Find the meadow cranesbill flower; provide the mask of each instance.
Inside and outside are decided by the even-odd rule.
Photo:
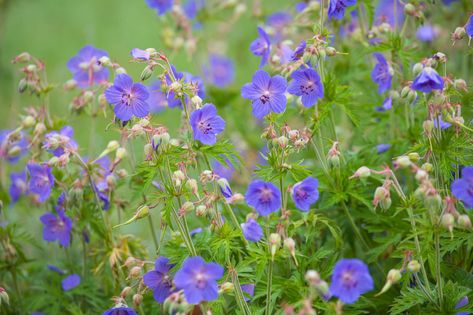
[[[9,189],[9,193],[11,200],[12,204],[16,203],[21,196],[26,193],[27,189],[26,176],[26,172],[24,171],[20,171],[22,172],[15,173],[11,173],[10,176],[11,183]]]
[[[295,204],[298,209],[304,211],[308,211],[312,204],[316,203],[319,197],[318,186],[318,180],[312,177],[308,177],[300,182],[294,185],[292,192],[292,197]]]
[[[155,300],[159,303],[163,303],[168,296],[173,292],[172,287],[172,279],[169,274],[169,271],[173,268],[175,264],[170,264],[168,258],[164,257],[158,257],[155,262],[155,269],[148,272],[144,275],[143,280],[144,284],[153,291],[153,296]]]
[[[329,19],[333,18],[334,19],[339,20],[343,18],[347,7],[352,6],[356,4],[356,0],[330,0],[328,11],[328,15]]]
[[[420,73],[415,79],[412,84],[412,89],[426,93],[432,92],[430,91],[434,90],[442,90],[444,86],[444,81],[442,77],[438,74],[436,70],[430,67],[424,67]]]
[[[149,106],[147,102],[149,95],[147,88],[142,83],[134,83],[131,77],[126,74],[120,74],[116,76],[113,85],[105,90],[105,96],[108,102],[114,105],[114,112],[117,117],[118,118],[123,121],[127,121],[131,119],[133,115],[140,118],[145,117],[149,112]]]
[[[273,42],[277,42],[276,43],[280,42],[283,38],[283,31],[289,26],[292,21],[292,16],[289,12],[281,11],[280,12],[276,12],[268,16],[266,20],[266,24],[272,28],[273,32]]]
[[[397,24],[398,26],[402,25],[403,21],[404,21],[403,4],[400,0],[395,1],[391,0],[380,0],[377,5],[375,13],[376,19],[377,24],[387,23],[393,27]],[[397,15],[393,14],[397,11]],[[395,9],[397,5],[397,10]]]
[[[306,41],[302,40],[293,52],[291,56],[291,61],[296,61],[303,57],[304,51],[305,53],[306,45]]]
[[[212,145],[216,143],[216,136],[224,130],[225,126],[225,121],[217,114],[217,110],[213,104],[206,104],[201,108],[193,111],[190,116],[190,123],[192,127],[195,140],[198,140],[204,144]]]
[[[148,87],[149,96],[147,100],[148,106],[149,104],[149,109],[150,113],[157,113],[162,111],[168,106],[166,94],[162,92],[161,87],[161,82],[158,80],[153,81]]]
[[[245,301],[249,301],[250,299],[249,297],[252,297],[254,296],[254,292],[255,286],[254,284],[242,284],[241,286],[241,290],[248,296],[244,296]]]
[[[436,29],[432,26],[428,24],[424,24],[426,25],[421,26],[417,29],[416,36],[420,41],[427,42],[431,42],[437,37],[438,33]]]
[[[209,57],[209,64],[206,66],[204,68],[205,77],[213,84],[217,86],[222,88],[227,86],[233,83],[235,74],[234,64],[232,60],[224,56],[215,54],[211,54]]]
[[[469,209],[473,208],[473,166],[469,166],[462,169],[462,177],[455,180],[452,184],[451,190],[453,195],[458,199],[462,201],[465,207]]]
[[[387,61],[383,55],[379,53],[373,53],[374,57],[376,58],[378,62],[371,73],[371,77],[374,82],[378,85],[378,92],[381,94],[390,89],[392,81],[392,71]]]
[[[440,129],[443,130],[448,128],[452,126],[451,123],[447,122],[442,119],[442,115],[438,115],[438,117],[433,119],[433,123],[435,128],[439,128],[437,127],[440,126]]]
[[[304,107],[310,107],[316,104],[318,99],[324,97],[324,88],[319,75],[314,69],[310,68],[301,69],[294,71],[291,75],[292,80],[287,89],[289,93],[297,96],[301,96],[301,100]]]
[[[16,163],[23,156],[27,153],[28,147],[28,142],[25,138],[23,132],[14,132],[11,130],[0,130],[0,157],[5,158],[8,162],[12,163]]]
[[[284,112],[287,100],[285,94],[287,83],[286,79],[278,75],[272,77],[266,72],[261,70],[257,70],[254,75],[251,82],[244,85],[241,90],[241,94],[243,98],[246,98],[252,101],[252,110],[253,114],[256,118],[261,119],[272,111],[276,113]]]
[[[59,133],[55,131],[48,133],[45,136],[44,147],[55,156],[59,157],[60,156],[67,152],[69,153],[77,150],[78,146],[76,142],[73,139],[74,131],[71,126],[64,126]]]
[[[36,194],[38,198],[39,202],[43,202],[47,200],[51,193],[52,188],[54,185],[54,179],[50,166],[31,163],[30,162],[27,166],[29,177],[29,192]]]
[[[212,161],[212,166],[213,172],[219,176],[219,177],[224,178],[229,181],[230,181],[232,177],[235,170],[235,168],[231,162],[227,159],[225,159],[225,163],[221,163],[220,161],[216,160]]]
[[[173,5],[173,0],[145,0],[147,5],[151,8],[156,10],[158,15],[162,15],[171,9]]]
[[[66,216],[64,210],[60,208],[56,208],[57,212],[57,215],[51,213],[47,213],[41,216],[40,219],[43,224],[43,240],[50,242],[58,241],[61,246],[65,247],[69,246],[71,241],[72,221],[69,217]]]
[[[198,304],[203,301],[212,301],[218,299],[218,289],[217,280],[223,276],[224,271],[223,267],[216,263],[206,263],[200,255],[195,257],[188,257],[184,262],[180,270],[175,274],[174,281],[177,288],[184,290],[184,295],[188,303],[193,304]]]
[[[465,296],[459,300],[455,306],[455,309],[458,309],[469,304],[469,301],[468,296]],[[469,315],[472,313],[468,312],[458,312],[454,315]]]
[[[473,13],[469,18],[467,23],[465,27],[465,30],[467,34],[470,38],[473,37]]]
[[[392,109],[392,97],[387,97],[383,102],[382,106],[377,107],[375,111],[382,112]]]
[[[108,57],[108,53],[104,50],[98,49],[90,45],[87,45],[80,50],[75,56],[68,61],[67,66],[72,74],[74,79],[79,87],[84,88],[88,87],[96,83],[98,84],[107,81],[109,77],[109,70],[101,65],[99,61],[101,57]]]
[[[361,295],[373,289],[374,287],[373,280],[366,265],[360,259],[342,259],[335,264],[331,279],[330,291],[332,295],[337,297],[344,303],[351,304],[357,301]]]
[[[130,53],[133,58],[135,59],[142,60],[149,60],[150,58],[150,52],[148,51],[137,48],[133,48]]]
[[[138,315],[133,309],[121,304],[117,306],[105,311],[102,315]]]
[[[379,154],[383,153],[390,149],[391,148],[391,144],[380,144],[376,146],[377,152]]]
[[[273,184],[269,182],[264,182],[260,180],[254,180],[248,187],[245,197],[246,202],[251,206],[255,208],[258,213],[263,216],[269,215],[269,214],[278,210],[281,206],[281,193],[279,189]]]
[[[259,37],[251,43],[250,48],[250,50],[254,55],[259,56],[262,58],[260,64],[260,68],[264,66],[267,62],[269,58],[271,46],[269,35],[260,27],[258,27],[258,29]]]
[[[263,231],[261,227],[254,218],[250,218],[245,222],[247,223],[241,223],[241,226],[244,236],[248,241],[257,242],[261,239],[263,235]]]
[[[62,280],[62,288],[64,291],[68,291],[78,286],[81,282],[81,277],[77,274],[71,274]]]

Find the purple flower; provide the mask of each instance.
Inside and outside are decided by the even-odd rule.
[[[203,0],[188,0],[186,4],[185,4],[183,8],[185,13],[188,18],[192,20],[196,18],[199,12],[199,11],[203,9],[205,5],[205,1]]]
[[[305,2],[298,2],[297,4],[296,2],[295,8],[297,12],[301,12],[307,8],[307,3]]]
[[[186,83],[190,83],[195,88],[196,92],[197,95],[202,99],[204,99],[206,95],[204,83],[201,77],[190,74],[192,73],[184,73],[184,80]],[[186,100],[186,104],[188,103],[187,96],[186,94],[185,102]]]
[[[203,301],[212,301],[218,299],[218,287],[216,281],[222,277],[224,272],[223,267],[215,263],[205,263],[202,257],[197,256],[195,257],[188,257],[184,262],[180,270],[175,274],[174,281],[177,288],[184,290],[185,297],[188,303],[193,304],[198,304]]]
[[[465,297],[461,298],[455,306],[455,309],[458,309],[464,306],[468,305],[469,301],[468,296],[463,296]],[[472,313],[468,312],[457,312],[456,315],[469,315]]]
[[[73,139],[74,131],[71,126],[64,126],[59,133],[55,131],[46,134],[45,136],[44,147],[55,156],[59,157],[60,156],[67,152],[71,152],[76,151],[78,147],[77,143]]]
[[[435,29],[435,28],[428,24],[425,24],[417,29],[416,36],[420,41],[427,42],[431,42],[436,38],[438,33]]]
[[[402,2],[399,0],[396,1],[392,0],[380,0],[377,7],[375,13],[377,25],[385,22],[394,27],[397,19],[397,25],[402,25],[403,21],[404,21],[403,6]],[[397,6],[397,16],[394,15],[395,10],[395,6]]]
[[[163,303],[168,296],[173,292],[172,287],[172,280],[168,272],[173,268],[175,264],[170,264],[168,258],[162,256],[157,258],[155,262],[155,269],[146,273],[143,278],[144,284],[153,291],[153,296],[155,300],[159,303]]]
[[[29,180],[29,191],[37,195],[38,199],[41,203],[45,201],[49,198],[52,188],[54,185],[54,179],[50,166],[30,163],[27,166],[30,179]]]
[[[148,90],[149,96],[147,100],[148,105],[149,107],[149,111],[152,113],[157,113],[163,111],[168,106],[166,94],[161,91],[161,82],[158,80],[153,81],[149,87],[148,85]]]
[[[387,97],[383,102],[382,106],[376,108],[376,111],[381,112],[383,112],[392,109],[392,97]]]
[[[463,202],[465,207],[469,209],[473,208],[473,166],[469,166],[462,169],[462,178],[457,179],[453,182],[451,187],[452,193],[455,197]]]
[[[21,196],[26,193],[27,189],[26,178],[26,174],[25,170],[17,173],[11,173],[10,176],[11,184],[9,188],[9,193],[11,200],[12,204],[16,203]]]
[[[140,118],[145,117],[149,112],[149,106],[147,102],[149,95],[146,87],[140,83],[134,83],[131,77],[126,74],[120,74],[116,76],[113,85],[105,90],[105,97],[109,103],[115,105],[114,110],[115,115],[122,121],[127,121],[131,119],[133,115]]]
[[[79,87],[86,88],[96,83],[98,84],[107,81],[109,77],[109,70],[99,63],[99,59],[104,56],[108,57],[108,53],[104,50],[98,49],[90,45],[86,45],[76,55],[68,61],[67,66],[73,76]]]
[[[124,305],[119,305],[117,306],[112,308],[104,312],[102,315],[138,315],[134,310]]]
[[[376,146],[377,152],[379,154],[381,154],[385,152],[391,148],[391,144],[380,144]]]
[[[24,136],[23,132],[14,132],[11,130],[0,130],[0,157],[5,158],[8,162],[12,163],[16,163],[23,156],[27,153],[28,147],[28,143]]]
[[[185,74],[181,72],[177,72],[176,68],[172,65],[171,64],[171,69],[172,75],[168,74],[165,75],[166,83],[169,87],[175,81],[179,81],[183,80]],[[169,91],[167,95],[167,97],[168,103],[170,108],[178,107],[182,107],[181,100],[177,96],[175,92],[173,91]]]
[[[378,91],[380,95],[391,88],[392,78],[391,69],[387,61],[383,55],[379,53],[373,53],[374,57],[376,58],[378,62],[371,73],[371,77],[374,82],[378,85]]]
[[[150,52],[146,51],[147,50],[142,50],[138,48],[133,48],[130,53],[131,55],[134,59],[145,60],[149,60],[150,58]]]
[[[190,116],[190,123],[192,127],[194,135],[194,139],[198,140],[204,144],[212,145],[216,143],[216,136],[224,130],[225,126],[225,121],[221,117],[217,115],[217,110],[213,104],[205,104],[203,107],[192,112]]]
[[[263,235],[263,231],[261,227],[257,222],[257,221],[252,218],[250,218],[245,222],[247,223],[241,223],[241,227],[245,238],[249,241],[256,242],[260,241]]]
[[[63,270],[58,267],[54,265],[48,264],[47,267],[48,269],[57,273],[61,275],[63,275],[66,273]]]
[[[200,228],[196,228],[192,230],[189,232],[190,236],[194,236],[195,235],[203,232],[203,229],[199,227]]]
[[[314,69],[310,68],[300,69],[295,71],[290,75],[293,79],[289,85],[288,90],[289,93],[294,95],[301,96],[302,104],[306,107],[310,107],[316,104],[318,99],[324,97],[324,88],[319,75]]]
[[[173,0],[145,0],[147,5],[151,8],[156,10],[158,15],[162,15],[171,9],[173,5]]]
[[[333,18],[334,19],[339,20],[343,18],[345,13],[345,11],[348,6],[352,6],[356,4],[356,0],[330,0],[328,11],[328,15],[329,19]]]
[[[421,72],[415,79],[412,84],[412,88],[416,90],[421,92],[428,93],[434,90],[442,90],[444,86],[444,81],[442,77],[438,74],[436,70],[430,67],[425,67]]]
[[[360,295],[372,290],[374,286],[373,281],[368,269],[367,265],[358,259],[342,259],[336,263],[332,275],[330,289],[331,295],[338,297],[343,302],[347,304],[351,304],[355,302],[359,299]]]
[[[300,182],[294,185],[292,192],[292,197],[295,204],[298,209],[304,211],[308,211],[312,204],[316,203],[319,197],[318,186],[318,180],[312,177],[308,177]]]
[[[229,181],[230,181],[232,177],[235,170],[235,169],[231,162],[227,159],[225,159],[225,163],[222,163],[217,160],[214,160],[212,164],[212,168],[214,173],[218,175],[219,177],[224,178]]]
[[[291,24],[292,20],[292,16],[290,13],[283,11],[279,11],[281,12],[276,12],[268,16],[266,22],[267,25],[274,29],[273,36],[273,41],[275,42],[279,42],[283,39],[282,34],[283,36],[282,32]]]
[[[258,27],[258,32],[260,37],[253,41],[250,46],[250,50],[254,55],[262,57],[260,64],[260,68],[264,66],[267,62],[269,58],[271,45],[269,36],[268,35],[261,27]]]
[[[40,219],[44,226],[43,229],[43,240],[50,242],[58,241],[60,245],[64,247],[68,247],[71,241],[72,221],[69,217],[66,216],[64,210],[60,209],[57,209],[57,215],[51,213],[47,213],[41,216]]]
[[[445,121],[442,119],[442,115],[437,116],[439,117],[433,119],[433,123],[435,128],[439,128],[437,127],[440,126],[440,129],[443,130],[448,128],[452,126],[451,123],[449,123]]]
[[[473,37],[473,14],[471,15],[470,16],[466,25],[465,28],[467,34],[470,38]]]
[[[232,190],[228,182],[225,178],[219,178],[217,182],[219,186],[221,192],[223,196],[227,199],[232,197],[233,195],[233,194]]]
[[[254,75],[251,82],[244,85],[241,90],[241,96],[252,101],[252,110],[253,114],[256,118],[261,119],[272,111],[276,113],[284,112],[287,100],[286,99],[285,93],[287,85],[286,79],[278,75],[272,77],[266,72],[261,70],[257,70]]]
[[[254,296],[254,292],[255,286],[254,284],[242,284],[241,286],[241,290],[249,296],[249,297],[253,297]],[[250,299],[248,297],[244,296],[245,301],[249,301]]]
[[[291,61],[296,61],[300,59],[303,55],[305,51],[306,47],[306,41],[302,40],[293,52],[291,57]]]
[[[235,74],[234,64],[232,60],[224,56],[220,55],[212,54],[209,58],[209,65],[204,68],[204,72],[207,79],[213,84],[217,86],[222,88],[232,84],[234,80]]]
[[[62,287],[64,291],[68,291],[76,287],[80,284],[81,281],[81,277],[77,274],[73,274],[68,276],[62,280]]]
[[[268,215],[273,212],[277,211],[281,206],[281,193],[277,187],[273,184],[269,182],[264,182],[260,180],[254,180],[248,187],[245,197],[246,202],[251,206],[253,206],[260,215],[264,216]]]

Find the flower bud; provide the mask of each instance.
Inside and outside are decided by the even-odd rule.
[[[456,79],[454,82],[454,88],[459,91],[467,91],[467,84],[465,80],[461,79]]]
[[[421,166],[421,170],[422,169],[428,172],[431,172],[433,168],[433,165],[430,163],[425,163]]]
[[[154,149],[151,143],[148,143],[144,145],[144,153],[146,157],[152,157],[153,153],[154,153]]]
[[[437,193],[433,194],[427,194],[425,198],[425,204],[428,209],[440,209],[442,205],[442,200],[441,196]]]
[[[126,286],[126,288],[125,286],[121,292],[120,297],[123,297],[121,298],[125,299],[131,291],[133,289],[129,286]]]
[[[415,16],[416,14],[416,8],[413,4],[409,3],[407,3],[404,7],[404,13],[411,16]]]
[[[186,179],[185,174],[180,170],[178,170],[174,172],[172,176],[172,180],[174,184],[176,187],[180,187],[181,186],[183,181]]]
[[[121,147],[116,150],[116,159],[121,160],[126,156],[127,152],[125,148]]]
[[[388,197],[383,200],[381,200],[379,204],[380,204],[381,209],[386,210],[387,210],[391,207],[392,201],[390,197]]]
[[[295,262],[296,266],[298,265],[297,259],[295,253],[295,242],[293,238],[292,238],[289,237],[284,239],[284,247],[288,250]]]
[[[112,65],[110,58],[107,56],[103,56],[99,58],[99,63],[104,66],[107,67],[113,66]]]
[[[193,211],[194,209],[195,208],[193,203],[189,201],[186,201],[182,206],[181,208],[182,212],[187,213]]]
[[[401,156],[396,159],[395,163],[398,167],[403,168],[409,167],[411,165],[411,161],[408,156]]]
[[[59,163],[59,158],[57,156],[53,156],[48,162],[47,164],[52,167],[57,166]]]
[[[107,148],[106,149],[110,152],[112,152],[118,149],[120,146],[119,142],[115,140],[110,141],[107,145]]]
[[[36,122],[35,118],[33,116],[29,115],[24,118],[23,119],[21,123],[24,128],[29,128],[34,126]]]
[[[133,301],[134,305],[138,306],[142,303],[143,297],[141,294],[137,293],[133,295]]]
[[[446,228],[449,232],[452,232],[454,227],[455,219],[452,213],[444,213],[441,218],[440,224],[441,222],[442,227]]]
[[[434,124],[432,120],[425,120],[423,123],[423,128],[425,135],[427,135],[429,137],[431,136],[434,126]]]
[[[191,99],[191,103],[193,104],[196,109],[198,109],[202,107],[202,100],[198,95],[194,95]]]
[[[407,155],[410,161],[414,162],[414,163],[418,161],[419,161],[420,157],[420,155],[416,152],[412,152]]]
[[[39,69],[38,68],[36,65],[32,64],[28,65],[26,68],[27,72],[35,72]]]
[[[63,86],[66,91],[68,91],[73,90],[76,86],[77,88],[77,81],[73,79],[69,79],[71,80],[66,81]]]
[[[428,179],[428,174],[425,170],[421,169],[418,169],[416,173],[415,177],[418,182],[422,182],[427,179]]]
[[[229,293],[233,292],[234,288],[234,287],[233,283],[229,282],[224,282],[221,286],[220,288],[223,294],[224,293]]]
[[[463,215],[459,215],[457,219],[457,222],[460,228],[467,229],[471,229],[472,227],[472,223],[468,215],[466,214],[461,214]]]
[[[395,90],[391,90],[389,93],[390,97],[394,100],[392,101],[396,101],[399,100],[400,96],[400,93],[399,92]]]
[[[460,40],[464,38],[466,34],[466,31],[464,27],[457,27],[452,35],[452,40]]]
[[[7,292],[4,288],[0,287],[0,306],[1,306],[3,302],[4,303],[7,305],[9,305],[9,296]]]
[[[417,93],[416,91],[411,89],[407,95],[406,100],[409,104],[410,103],[414,102],[417,97]]]
[[[137,259],[131,256],[129,256],[126,260],[124,264],[127,268],[128,268],[136,264],[137,260]]]
[[[401,98],[407,98],[408,95],[411,89],[407,86],[405,86],[401,91],[401,95],[400,93]]]
[[[379,293],[374,296],[378,296],[384,293],[389,290],[392,285],[398,282],[402,277],[400,270],[396,269],[391,269],[388,273],[386,283]]]
[[[225,178],[221,178],[217,180],[217,184],[219,185],[222,195],[226,198],[230,198],[233,194],[233,193],[230,186],[228,182]]]
[[[37,123],[34,129],[34,134],[37,135],[43,134],[46,130],[46,125],[45,127],[44,123],[40,122],[38,123]]]
[[[28,62],[31,60],[31,56],[30,54],[26,52],[22,52],[13,59],[12,63],[16,63],[21,62],[19,63]]]
[[[326,46],[325,51],[327,55],[327,56],[331,57],[336,56],[337,52],[335,48],[331,47],[327,47]]]
[[[313,286],[317,285],[317,283],[319,283],[321,279],[319,274],[317,271],[313,270],[308,270],[305,275],[305,280],[310,284],[308,285]]]
[[[368,167],[364,166],[360,167],[351,177],[352,178],[354,177],[365,178],[369,177],[371,175],[371,171]]]
[[[328,161],[330,165],[331,166],[336,168],[340,166],[340,159],[339,155],[333,155],[328,157]]]
[[[380,24],[378,28],[381,33],[386,34],[390,32],[391,32],[391,27],[389,23],[383,23],[381,24]]]
[[[198,188],[198,184],[196,180],[194,179],[188,179],[186,183],[186,186],[195,196],[199,197]]]
[[[420,263],[416,260],[412,260],[408,263],[407,268],[407,270],[410,272],[416,273],[420,271],[421,267]]]
[[[152,76],[153,72],[153,67],[151,65],[147,65],[143,70],[140,76],[140,80],[143,81],[147,80],[148,79]]]
[[[281,245],[281,237],[279,234],[275,233],[271,233],[269,237],[270,253],[271,251],[272,260],[274,260],[274,257],[277,250]]]
[[[416,63],[413,67],[412,71],[414,76],[416,76],[420,74],[424,67],[422,63]]]
[[[204,205],[200,205],[196,207],[196,215],[199,216],[205,216],[207,212],[207,207]]]
[[[282,136],[276,139],[276,143],[282,148],[284,148],[288,145],[289,141],[288,137]]]
[[[28,87],[28,81],[24,78],[23,78],[19,80],[18,87],[17,89],[19,93],[22,93],[26,91]]]
[[[115,72],[117,75],[122,74],[127,74],[126,70],[122,67],[120,67],[116,69]]]
[[[140,276],[141,274],[141,270],[143,269],[139,266],[136,266],[132,267],[129,273],[129,278],[136,278]]]

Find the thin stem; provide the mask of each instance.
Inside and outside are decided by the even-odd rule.
[[[437,283],[439,295],[439,300],[440,308],[442,308],[443,304],[443,286],[442,281],[440,263],[441,265],[440,246],[439,233],[435,231],[435,239],[436,259],[436,267]]]
[[[157,240],[155,228],[153,222],[151,215],[148,215],[148,220],[150,229],[152,236],[153,241],[155,246],[155,249],[158,250],[159,246],[158,240]]]
[[[273,259],[271,259],[268,265],[267,284],[267,292],[265,312],[265,315],[270,315],[271,313],[271,300],[272,284],[273,264]]]

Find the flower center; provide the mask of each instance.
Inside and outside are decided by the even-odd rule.
[[[206,283],[205,279],[205,275],[199,272],[200,273],[197,273],[195,277],[196,283],[197,288],[202,289],[204,288]]]
[[[273,195],[271,190],[267,188],[262,188],[260,191],[260,198],[259,198],[261,203],[268,203]]]
[[[353,275],[352,272],[348,271],[344,271],[342,275],[342,282],[343,282],[345,286],[350,287],[354,287],[356,284],[356,280]]]
[[[211,124],[207,121],[203,120],[204,121],[199,121],[198,126],[198,128],[202,133],[207,134],[211,133],[212,129],[212,128]]]
[[[270,99],[270,93],[269,91],[265,91],[260,97],[260,101],[264,104],[268,103]]]
[[[300,87],[302,94],[307,95],[311,93],[315,90],[315,83],[311,81],[308,81],[305,85],[301,85]]]
[[[121,99],[122,103],[128,106],[130,106],[133,98],[133,95],[130,93],[126,93],[126,92],[122,94],[122,98]]]
[[[307,199],[308,195],[306,191],[302,189],[297,189],[296,192],[296,197],[299,199],[305,199],[303,200]]]

